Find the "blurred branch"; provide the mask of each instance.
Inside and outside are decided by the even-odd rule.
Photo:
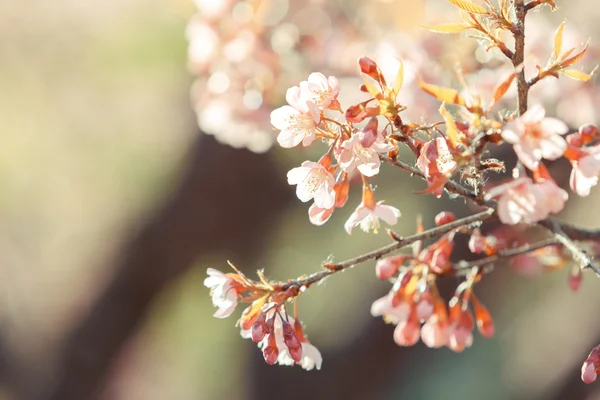
[[[157,295],[176,278],[190,268],[196,258],[206,253],[225,249],[235,253],[235,259],[249,261],[262,252],[270,226],[284,207],[292,198],[292,192],[267,155],[261,155],[220,145],[211,136],[199,136],[191,150],[190,158],[177,189],[159,210],[144,223],[138,233],[124,246],[118,259],[115,276],[86,317],[66,339],[54,377],[36,398],[51,400],[79,400],[92,398],[97,395],[105,380],[109,369],[124,344],[139,328]]]

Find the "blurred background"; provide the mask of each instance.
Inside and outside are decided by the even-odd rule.
[[[600,399],[600,385],[584,385],[579,378],[581,364],[592,347],[600,343],[599,281],[587,273],[578,294],[567,289],[567,270],[541,273],[541,266],[523,272],[509,266],[500,267],[476,288],[495,319],[497,336],[491,341],[476,336],[473,347],[460,354],[417,346],[407,349],[394,346],[392,328],[369,314],[371,303],[389,290],[388,284],[377,282],[372,265],[361,265],[310,290],[300,299],[300,313],[310,340],[323,352],[323,368],[320,372],[266,365],[254,343],[240,339],[234,316],[223,320],[212,318],[214,310],[203,282],[208,267],[226,270],[227,258],[247,273],[263,267],[270,278],[282,280],[314,271],[332,254],[339,261],[387,243],[386,235],[346,234],[341,227],[361,198],[354,187],[348,205],[321,228],[309,224],[306,204],[300,203],[285,180],[286,171],[306,159],[316,159],[324,149],[271,149],[275,133],[269,123],[269,112],[284,103],[285,90],[315,71],[336,75],[342,83],[341,105],[345,108],[361,98],[356,60],[361,55],[391,54],[405,59],[406,75],[401,101],[409,107],[405,118],[417,121],[440,107],[417,90],[418,76],[430,83],[459,87],[451,71],[458,60],[471,84],[487,99],[509,71],[494,51],[486,53],[465,37],[435,35],[418,27],[459,20],[459,13],[442,0],[272,0],[236,2],[232,0],[117,0],[98,2],[32,0],[0,4],[0,218],[0,399],[338,399]],[[566,17],[565,46],[581,45],[591,36],[593,46],[600,44],[599,10],[583,0],[558,1],[559,11],[532,13],[528,27],[528,70],[547,61],[555,28]],[[436,212],[452,209],[459,216],[471,212],[462,200],[411,195],[425,184],[386,167],[377,179],[378,195],[404,213],[395,232],[412,234],[418,213],[429,227]],[[598,123],[599,92],[594,81],[583,84],[562,79],[545,81],[533,90],[532,101],[540,101],[575,128],[584,123]],[[598,228],[600,191],[596,190],[586,199],[573,198],[561,218],[588,228]],[[567,185],[570,165],[557,162],[550,167],[557,180]],[[589,72],[600,57],[593,47],[579,68]]]

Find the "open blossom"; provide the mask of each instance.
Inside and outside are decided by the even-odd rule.
[[[394,146],[386,142],[384,136],[377,131],[378,122],[376,117],[372,117],[364,129],[356,133],[350,138],[343,142],[338,148],[336,153],[339,165],[346,173],[350,173],[356,169],[364,176],[371,177],[379,173],[381,162],[379,156],[380,153],[385,153],[394,150]]]
[[[335,206],[328,208],[322,208],[317,206],[316,203],[313,203],[308,211],[310,221],[313,225],[320,226],[326,223],[329,219],[335,210]]]
[[[311,101],[304,98],[300,88],[296,86],[288,89],[286,94],[286,98],[289,104],[276,109],[271,112],[271,123],[276,129],[281,130],[277,138],[278,143],[285,148],[289,148],[294,147],[301,143],[305,146],[309,145],[314,141],[317,126],[320,121],[320,114],[315,104]]]
[[[454,160],[450,152],[445,138],[438,137],[424,144],[421,149],[420,154],[417,160],[417,166],[425,175],[429,188],[428,190],[438,198],[443,194],[444,189],[444,185],[458,165]]]
[[[597,375],[600,374],[600,346],[593,348],[588,357],[583,364],[581,370],[581,377],[583,381],[588,384],[593,382],[597,379]]]
[[[600,174],[600,145],[578,149],[577,155],[570,157],[573,168],[570,177],[570,187],[580,196],[584,197],[589,195],[592,187],[598,184],[598,177]]]
[[[541,159],[555,160],[562,156],[567,148],[567,143],[561,135],[567,133],[568,129],[567,125],[563,122],[554,118],[545,118],[545,111],[539,104],[531,108],[520,117],[508,123],[502,131],[502,136],[505,141],[512,144],[519,159],[526,167],[532,170],[536,169]]]
[[[215,312],[214,317],[221,318],[225,318],[232,314],[238,303],[238,293],[239,283],[228,275],[209,267],[207,271],[209,277],[205,279],[204,284],[207,287],[211,289],[212,303],[219,309]]]
[[[334,207],[335,203],[335,189],[334,191],[335,180],[332,174],[320,163],[309,161],[305,161],[298,167],[294,168],[288,172],[287,177],[289,185],[297,185],[296,194],[301,201],[306,202],[313,199],[316,206],[322,209],[330,209]]]
[[[300,82],[300,89],[304,98],[312,102],[321,109],[328,109],[326,108],[338,109],[339,105],[337,98],[339,91],[339,84],[338,79],[332,76],[326,77],[321,73],[316,72],[310,74],[307,81]]]
[[[375,203],[375,200],[372,191],[366,185],[363,189],[363,200],[346,222],[344,226],[345,229],[350,235],[353,228],[359,225],[364,232],[374,231],[376,234],[380,226],[379,220],[381,219],[390,225],[395,225],[401,214],[397,208],[391,206],[383,205],[383,201]]]
[[[558,213],[563,209],[568,197],[567,192],[557,186],[551,178],[535,184],[529,177],[520,177],[509,182],[495,187],[486,193],[486,199],[498,197],[498,215],[501,222],[509,225],[513,225],[520,222],[529,223],[533,223],[544,219],[551,213]]]

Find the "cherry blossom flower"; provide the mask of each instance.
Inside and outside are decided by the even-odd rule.
[[[539,104],[532,107],[520,117],[508,123],[502,131],[502,136],[505,141],[512,144],[519,159],[526,167],[532,170],[536,169],[541,159],[555,160],[562,156],[567,148],[567,143],[561,135],[567,133],[568,129],[567,125],[558,119],[545,117],[545,111]]]
[[[581,377],[583,381],[588,384],[594,382],[596,379],[598,374],[600,374],[600,346],[597,346],[592,350],[583,364],[581,370]]]
[[[277,138],[278,143],[285,148],[289,148],[294,147],[301,143],[305,146],[311,145],[315,138],[316,128],[320,121],[320,114],[315,104],[311,101],[304,98],[301,89],[297,86],[288,89],[286,93],[286,99],[289,105],[285,105],[272,111],[271,114],[271,123],[276,129],[281,130]]]
[[[333,213],[336,207],[324,208],[318,207],[314,202],[308,210],[309,218],[310,222],[316,226],[320,226],[326,223],[329,219]]]
[[[311,101],[319,108],[323,110],[328,108],[333,109],[339,109],[340,106],[337,98],[339,91],[339,81],[333,76],[326,77],[321,73],[316,72],[310,74],[307,81],[300,82],[300,89],[304,98],[307,100]]]
[[[424,144],[421,149],[420,154],[417,160],[417,166],[425,175],[429,187],[428,191],[435,195],[438,198],[442,196],[444,189],[444,185],[458,165],[454,160],[450,152],[445,138],[438,137]]]
[[[448,327],[448,346],[452,351],[460,352],[472,345],[473,341],[473,336],[472,332],[474,324],[472,313],[468,310],[459,310],[457,314],[453,319],[451,315],[450,323]]]
[[[294,168],[287,173],[287,177],[289,185],[297,185],[296,193],[298,198],[303,202],[307,202],[313,198],[316,206],[322,209],[330,209],[334,207],[335,203],[335,192],[334,188],[335,182],[333,175],[329,172],[327,168],[320,163],[309,161],[304,161],[300,167]]]
[[[412,308],[408,302],[402,301],[395,305],[392,303],[393,296],[387,293],[387,295],[373,302],[371,309],[371,315],[374,317],[382,316],[386,323],[397,324],[408,319]]]
[[[385,153],[394,150],[394,146],[386,142],[384,136],[377,131],[377,117],[372,117],[363,130],[357,132],[349,139],[343,142],[337,149],[337,158],[340,166],[346,173],[350,173],[356,169],[364,176],[371,177],[379,173],[381,162],[379,157],[379,153]]]
[[[404,262],[408,256],[400,255],[395,256],[387,257],[381,259],[377,261],[376,266],[376,274],[379,279],[384,280],[388,279],[392,277],[397,274],[400,267]]]
[[[431,348],[439,348],[446,345],[448,337],[447,328],[448,325],[447,320],[447,315],[446,306],[443,300],[438,297],[435,304],[434,311],[421,328],[421,339],[425,345]]]
[[[302,330],[301,324],[292,317],[286,314],[283,306],[276,306],[266,305],[271,308],[264,312],[265,316],[267,333],[257,345],[263,350],[263,355],[267,363],[290,366],[298,364],[305,370],[320,369],[322,364],[322,356],[318,349],[308,341]]]
[[[589,195],[592,187],[598,184],[598,177],[600,174],[600,145],[578,149],[578,153],[576,157],[571,158],[572,167],[573,167],[570,177],[570,188],[580,196],[584,197]]]
[[[446,330],[447,326],[447,323],[440,320],[435,315],[426,321],[421,328],[421,339],[426,346],[430,348],[439,348],[445,346],[447,343],[447,334]]]
[[[231,315],[237,306],[239,297],[237,289],[240,287],[239,283],[230,276],[212,268],[208,268],[207,272],[209,277],[205,279],[204,284],[207,287],[211,289],[212,302],[214,306],[218,307],[218,310],[214,313],[214,317],[221,318],[225,318]]]
[[[553,179],[549,179],[542,182],[534,184],[536,191],[537,206],[539,213],[537,221],[544,219],[550,214],[555,214],[562,211],[568,198],[568,193],[557,185]]]
[[[559,188],[553,180],[549,179],[539,183],[534,183],[529,177],[520,177],[507,183],[495,187],[486,193],[486,199],[498,197],[498,215],[501,222],[509,225],[513,225],[520,222],[533,223],[544,219],[551,213],[556,213],[562,210],[569,195],[563,189]]]
[[[394,331],[393,337],[395,342],[400,346],[412,346],[416,344],[419,340],[420,336],[420,331],[421,327],[419,321],[416,317],[414,310],[410,314],[408,318],[401,321],[397,325]]]
[[[346,222],[344,226],[345,229],[350,235],[353,228],[359,225],[364,232],[374,231],[376,234],[380,226],[379,219],[383,220],[390,225],[395,225],[401,214],[397,208],[391,206],[383,205],[383,200],[376,203],[371,189],[364,185],[363,190],[363,198],[361,203],[355,210]]]

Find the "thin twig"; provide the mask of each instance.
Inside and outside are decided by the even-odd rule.
[[[337,263],[325,264],[326,269],[300,279],[290,281],[280,288],[284,291],[293,286],[300,287],[307,287],[322,280],[332,274],[350,268],[357,264],[367,261],[377,259],[400,249],[421,240],[426,240],[438,237],[453,230],[457,230],[464,227],[470,227],[475,228],[482,222],[491,218],[494,215],[495,209],[488,209],[488,210],[463,218],[454,221],[450,223],[432,228],[423,232],[406,237],[398,237],[395,242],[380,248],[356,257]]]
[[[571,240],[582,241],[600,241],[600,230],[591,230],[580,228],[565,222],[559,220],[554,217],[550,216],[537,224],[555,233],[556,226]],[[449,192],[470,200],[480,205],[492,208],[496,208],[497,204],[494,200],[481,200],[474,192],[453,180],[449,180],[445,185],[445,189]],[[382,160],[390,164],[398,167],[412,174],[420,177],[426,179],[424,173],[418,169],[398,160],[394,160],[386,156],[380,156]]]
[[[582,269],[588,268],[592,269],[600,278],[600,269],[586,253],[576,245],[570,237],[566,234],[561,226],[559,221],[555,220],[547,220],[540,223],[540,224],[549,230],[554,233],[554,238],[562,244],[570,251],[574,261],[578,263]]]
[[[538,249],[554,245],[561,244],[560,240],[555,237],[551,237],[537,242],[510,249],[500,251],[495,255],[487,257],[477,260],[468,262],[466,261],[462,261],[456,264],[455,270],[468,270],[475,267],[483,267],[497,262],[504,259],[513,257],[518,255],[525,254]]]

